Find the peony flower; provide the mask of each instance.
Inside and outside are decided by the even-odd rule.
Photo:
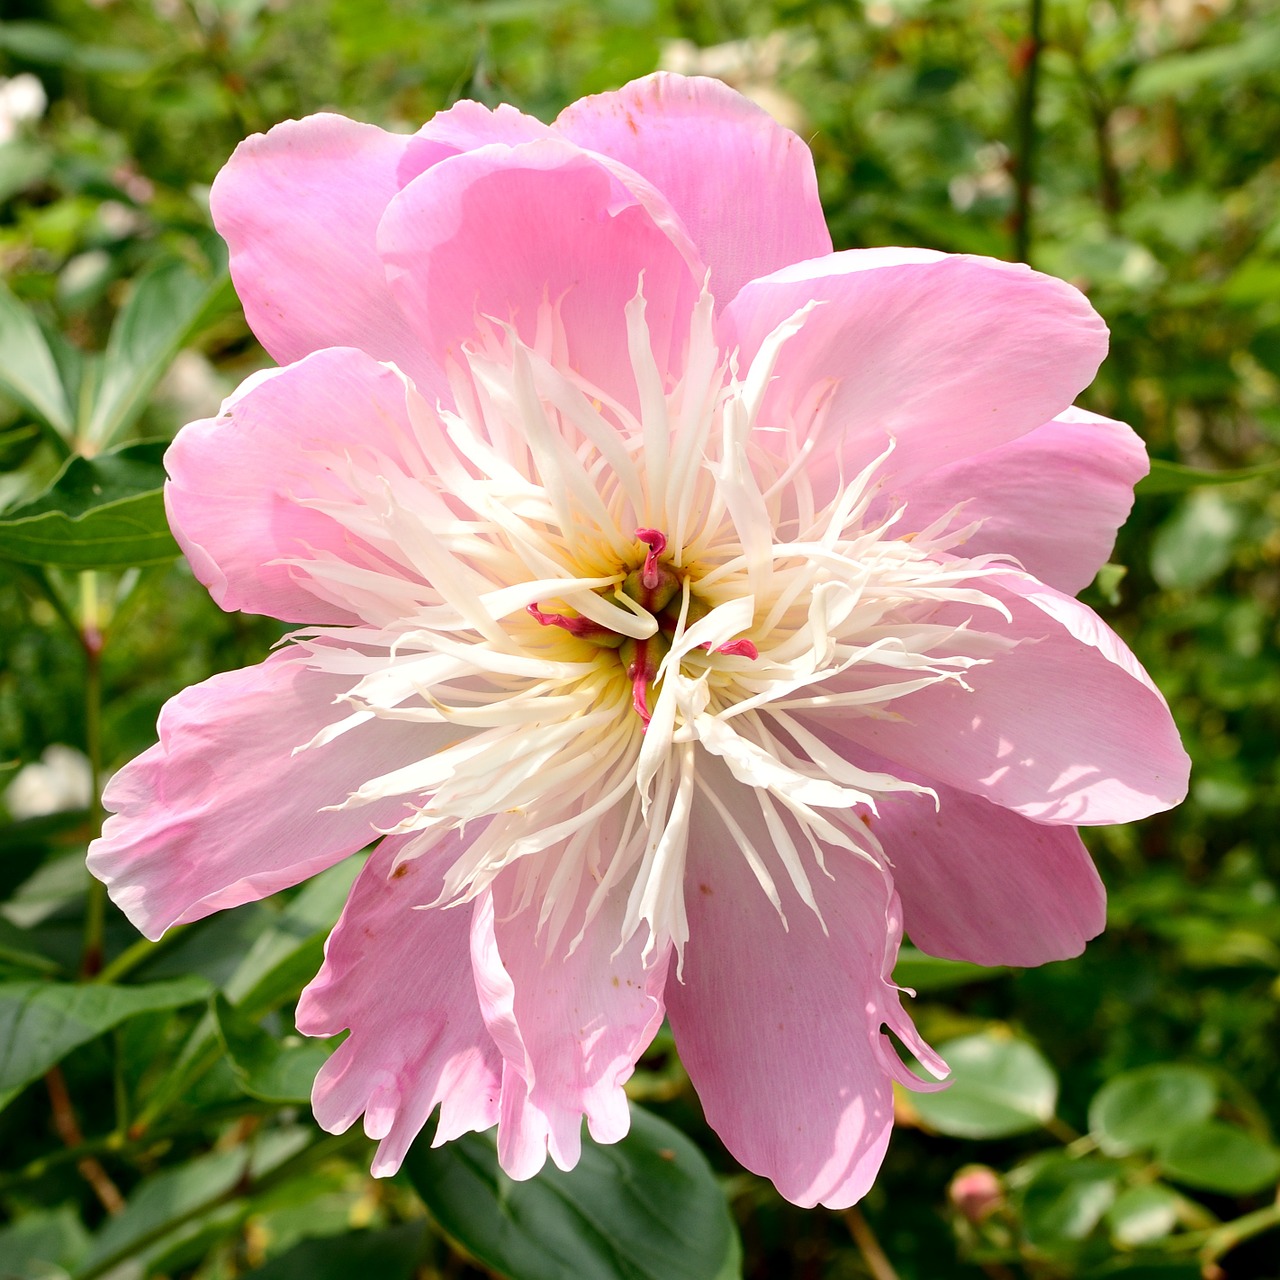
[[[187,688],[162,711],[158,744],[117,774],[104,799],[114,813],[88,858],[118,904],[147,936],[292,885],[376,841],[296,1014],[301,1032],[349,1033],[315,1081],[314,1115],[335,1132],[364,1114],[379,1176],[393,1172],[437,1106],[436,1143],[497,1124],[500,1163],[516,1179],[578,1160],[582,1119],[597,1142],[617,1141],[629,1127],[624,1084],[666,1016],[708,1120],[737,1158],[800,1205],[848,1206],[871,1185],[891,1130],[893,1080],[922,1084],[898,1057],[887,1028],[938,1078],[947,1068],[914,1031],[891,975],[903,928],[925,950],[987,964],[1029,965],[1074,954],[1104,925],[1104,894],[1076,827],[1137,819],[1183,796],[1188,766],[1162,697],[1117,636],[1073,597],[1105,559],[1147,463],[1128,427],[1070,406],[1106,353],[1105,326],[1077,290],[1016,264],[904,248],[832,253],[809,153],[799,139],[719,82],[660,74],[570,106],[551,127],[509,108],[462,102],[405,137],[329,114],[288,122],[243,143],[214,184],[211,205],[250,324],[281,367],[249,379],[212,419],[186,425],[167,454],[169,518],[195,572],[222,608],[267,614],[302,627],[264,663]]]

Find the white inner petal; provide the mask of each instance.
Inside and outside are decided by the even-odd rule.
[[[810,307],[783,322],[744,371],[715,344],[710,295],[695,308],[680,369],[664,372],[654,360],[641,291],[626,312],[636,407],[621,404],[572,369],[555,307],[545,303],[533,346],[497,323],[448,370],[456,409],[433,409],[409,387],[412,438],[400,441],[401,462],[373,448],[326,460],[328,491],[299,500],[342,525],[354,550],[346,560],[310,551],[287,562],[315,595],[359,612],[364,626],[314,629],[295,636],[318,668],[351,675],[351,689],[307,750],[341,750],[344,730],[377,716],[451,726],[453,744],[361,785],[341,807],[402,797],[401,833],[419,833],[402,856],[428,849],[448,830],[463,829],[472,839],[447,876],[440,904],[471,900],[508,870],[551,944],[575,945],[606,896],[630,881],[622,944],[643,927],[647,956],[687,940],[683,864],[696,807],[728,831],[752,877],[780,912],[779,875],[817,912],[810,876],[825,874],[824,850],[878,861],[884,855],[862,819],[884,794],[925,788],[848,764],[805,725],[805,712],[839,707],[846,715],[895,715],[894,702],[940,681],[957,684],[1009,644],[983,627],[1008,614],[979,584],[1008,562],[954,554],[972,530],[956,514],[902,535],[903,512],[869,520],[888,450],[818,509],[805,466],[830,399],[830,387],[816,387],[800,423],[762,422],[761,408],[779,350],[803,330]],[[629,585],[646,561],[651,529],[667,540],[654,555],[677,593],[665,604]],[[759,849],[737,816],[754,804],[774,845]],[[584,875],[595,885],[584,918],[569,918]]]

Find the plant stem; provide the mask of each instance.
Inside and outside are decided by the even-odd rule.
[[[843,1216],[853,1238],[874,1280],[898,1280],[897,1274],[862,1212],[856,1205],[846,1210]]]
[[[49,1094],[54,1127],[70,1151],[84,1147],[84,1140],[60,1067],[54,1066],[45,1074],[45,1084]],[[76,1159],[77,1168],[108,1213],[117,1214],[124,1208],[124,1198],[99,1161],[93,1155],[83,1154]]]
[[[90,839],[100,833],[104,815],[101,803],[102,765],[101,715],[102,705],[101,663],[103,643],[98,594],[98,578],[93,571],[81,573],[81,616],[79,635],[85,658],[85,728],[86,750],[90,764],[91,792],[89,817]],[[102,969],[105,924],[106,886],[94,877],[89,879],[80,974],[84,978],[91,978]]]
[[[1039,139],[1036,122],[1040,57],[1043,45],[1043,0],[1029,0],[1028,33],[1021,47],[1022,81],[1017,120],[1016,196],[1013,223],[1015,261],[1029,262],[1032,237],[1032,210],[1034,190],[1036,153]]]
[[[1199,1255],[1202,1264],[1206,1270],[1215,1262],[1244,1241],[1280,1225],[1280,1198],[1270,1205],[1215,1228],[1210,1234]]]

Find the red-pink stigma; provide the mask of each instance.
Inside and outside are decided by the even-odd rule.
[[[666,536],[658,530],[647,528],[640,528],[635,531],[635,537],[649,547],[641,572],[641,581],[644,587],[651,591],[657,589],[662,580],[658,564],[658,558],[663,552],[667,544]]]

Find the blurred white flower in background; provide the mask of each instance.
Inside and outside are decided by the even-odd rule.
[[[13,818],[17,820],[33,818],[64,811],[88,808],[92,791],[91,770],[88,758],[79,750],[64,744],[52,744],[43,752],[40,760],[24,766],[16,775],[4,793],[5,803]]]
[[[20,125],[28,121],[39,119],[47,108],[48,99],[41,82],[34,74],[22,73],[11,78],[0,77],[0,145],[9,142],[18,134]]]

